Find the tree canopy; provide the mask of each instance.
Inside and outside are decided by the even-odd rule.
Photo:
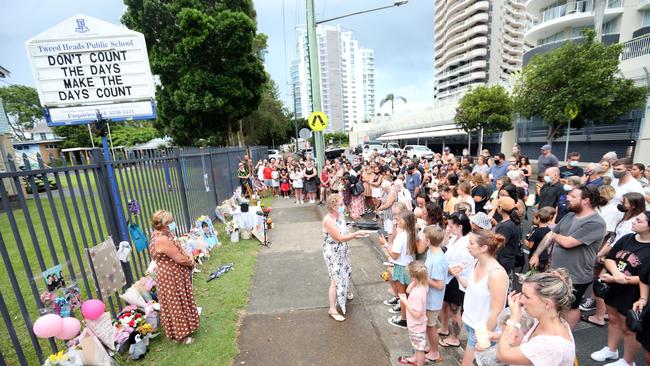
[[[5,111],[8,117],[10,127],[18,140],[26,140],[25,133],[32,129],[35,123],[43,119],[43,113],[36,89],[31,87],[20,85],[12,85],[5,87],[0,87],[0,98],[2,99]]]
[[[244,137],[247,144],[257,144],[270,146],[283,144],[289,142],[291,138],[295,135],[293,121],[287,110],[283,106],[280,100],[279,101],[277,88],[273,81],[270,80],[263,85],[261,102],[258,108],[242,120]]]
[[[548,126],[547,141],[551,142],[562,133],[570,120],[572,128],[583,128],[588,121],[598,124],[616,121],[624,114],[633,109],[641,106],[648,90],[634,85],[634,81],[619,77],[619,57],[623,47],[621,44],[605,45],[595,40],[595,33],[591,28],[583,31],[584,38],[578,42],[568,41],[559,48],[544,54],[535,56],[523,70],[513,89],[513,93],[516,111],[526,118],[540,117]]]
[[[455,118],[455,123],[465,131],[469,133],[478,130],[483,129],[484,133],[489,134],[496,132],[507,131],[513,129],[513,103],[511,98],[505,88],[499,85],[492,86],[479,86],[471,90],[462,97],[457,108]]]
[[[235,142],[232,136],[233,126],[258,107],[262,98],[262,86],[267,79],[262,62],[266,37],[256,34],[255,12],[251,0],[229,0],[225,1],[207,0],[124,0],[127,7],[121,21],[129,28],[143,33],[146,39],[152,73],[159,75],[161,84],[157,89],[157,100],[159,111],[156,127],[165,134],[170,136],[179,144],[192,144],[201,139],[224,139],[231,145]]]

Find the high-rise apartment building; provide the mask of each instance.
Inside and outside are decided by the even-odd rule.
[[[329,120],[327,131],[350,131],[351,124],[363,122],[375,114],[374,66],[374,54],[372,50],[360,47],[357,41],[352,38],[352,32],[343,30],[338,26],[318,26],[317,31],[317,38],[319,53],[319,63],[321,83],[321,105]],[[298,117],[307,117],[312,111],[310,84],[309,61],[308,55],[306,30],[299,29],[296,53],[296,59],[292,64],[290,73],[296,99],[295,103]]]
[[[509,80],[509,75],[521,69],[526,14],[524,0],[435,0],[435,67],[434,100],[449,101],[457,100],[473,86],[499,83]]]

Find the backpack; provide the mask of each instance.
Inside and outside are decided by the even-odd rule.
[[[148,239],[143,231],[137,224],[133,223],[129,223],[128,228],[129,233],[133,241],[138,252],[145,250],[148,246]]]

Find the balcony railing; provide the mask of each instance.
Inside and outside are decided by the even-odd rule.
[[[551,8],[545,10],[542,14],[542,22],[546,22],[569,14],[576,13],[591,13],[593,9],[593,0],[583,0],[573,3],[570,7],[566,4],[561,5]]]
[[[624,43],[624,47],[621,56],[621,60],[627,60],[633,58],[639,57],[650,54],[650,33],[640,38],[629,41]]]

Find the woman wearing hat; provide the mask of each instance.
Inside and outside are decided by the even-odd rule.
[[[470,217],[470,221],[473,233],[476,233],[482,230],[492,230],[492,225],[490,219],[484,212],[478,212]]]

